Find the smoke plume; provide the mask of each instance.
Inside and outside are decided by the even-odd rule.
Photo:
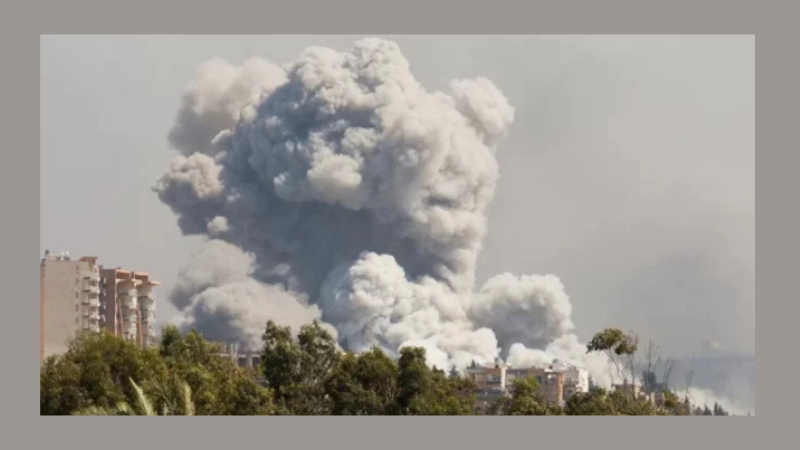
[[[183,272],[171,300],[182,312],[180,323],[204,331],[211,339],[234,340],[255,348],[268,317],[295,327],[319,317],[334,328],[342,347],[356,352],[377,345],[391,354],[408,345],[426,347],[430,364],[463,368],[472,361],[487,362],[509,354],[512,361],[565,359],[577,363],[586,362],[585,348],[572,333],[571,304],[558,277],[498,275],[479,288],[475,286],[476,263],[487,229],[487,208],[492,200],[499,175],[496,153],[514,119],[514,109],[493,82],[483,78],[453,80],[446,92],[428,92],[416,80],[396,43],[366,38],[344,53],[321,47],[308,48],[286,69],[255,58],[238,67],[217,59],[202,66],[188,86],[168,141],[179,153],[155,188],[161,200],[173,210],[183,233],[210,237],[207,245]]]

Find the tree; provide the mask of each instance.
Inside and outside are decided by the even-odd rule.
[[[730,414],[725,410],[724,410],[722,406],[715,402],[713,409],[713,415],[716,416],[727,416]]]
[[[649,340],[645,351],[646,367],[643,373],[643,386],[646,392],[651,393],[664,391],[669,389],[669,384],[675,361],[670,358],[663,360],[660,351],[660,346],[656,344],[653,340]],[[659,382],[657,372],[661,368],[661,379]]]
[[[349,353],[341,357],[332,375],[328,380],[326,390],[332,401],[331,413],[337,415],[392,415],[398,413],[397,402],[398,392],[397,379],[399,371],[397,364],[377,347],[359,356]]]
[[[159,352],[167,366],[167,374],[159,380],[154,378],[153,383],[163,395],[157,396],[157,407],[162,409],[166,398],[178,398],[181,394],[184,380],[195,394],[194,402],[199,415],[267,415],[275,412],[272,392],[266,387],[259,384],[247,370],[239,367],[230,359],[221,355],[223,351],[221,345],[207,341],[200,334],[193,330],[183,337],[176,327],[168,326],[163,329]]]
[[[475,385],[471,380],[459,378],[447,378],[443,370],[432,370],[429,382],[421,394],[412,400],[411,412],[415,415],[472,415],[475,405]]]
[[[622,379],[624,383],[628,383],[628,374],[630,374],[630,383],[635,385],[635,354],[638,349],[638,338],[631,334],[626,334],[620,330],[615,328],[608,328],[596,334],[587,346],[587,353],[598,352],[605,354],[616,370],[617,375]]]
[[[539,385],[534,377],[527,377],[529,378],[518,379],[514,381],[512,397],[507,412],[508,415],[561,415],[560,408],[550,406],[542,393]]]
[[[40,411],[42,415],[66,415],[81,411],[124,413],[126,406],[133,411],[140,391],[151,401],[154,410],[162,414],[187,415],[271,414],[275,411],[271,391],[257,382],[253,376],[237,366],[228,358],[221,356],[219,346],[211,343],[194,331],[183,337],[175,327],[164,327],[161,345],[156,349],[142,349],[133,342],[105,333],[83,335],[72,341],[66,354],[49,357],[42,366],[40,373]],[[140,384],[130,382],[138,379]]]
[[[607,416],[618,415],[615,406],[610,399],[607,391],[601,388],[595,388],[586,393],[581,392],[573,395],[566,402],[565,413],[568,415],[587,415],[585,416],[596,415]]]
[[[335,340],[329,332],[322,327],[319,321],[315,320],[312,324],[302,326],[296,340],[292,338],[290,327],[280,327],[270,320],[263,336],[264,346],[262,354],[261,365],[267,385],[273,389],[282,414],[319,415],[330,413],[332,405],[331,399],[326,390],[326,385],[336,366],[339,356]]]
[[[153,403],[145,394],[142,388],[131,379],[130,382],[134,392],[134,396],[132,402],[120,402],[112,408],[107,407],[91,406],[79,410],[73,413],[73,415],[141,415],[152,416],[157,415]],[[165,407],[162,411],[163,415],[194,415],[194,405],[191,398],[191,390],[188,385],[184,383],[182,391],[183,394],[179,406],[176,405],[171,408]]]
[[[424,348],[408,347],[404,347],[400,351],[398,382],[399,393],[398,398],[398,403],[401,414],[407,414],[412,413],[412,403],[415,399],[423,394],[428,388],[432,375],[426,364],[426,352]]]
[[[468,415],[473,413],[475,405],[475,386],[471,380],[459,377],[453,378],[448,378],[444,371],[435,368],[429,369],[426,363],[426,352],[424,348],[406,347],[401,349],[399,362],[397,407],[400,414],[409,415]]]
[[[460,376],[459,372],[456,368],[455,366],[452,366],[448,376],[451,378],[457,378]]]
[[[135,391],[129,380],[149,380],[157,377],[165,371],[165,367],[157,352],[150,350],[143,350],[134,343],[105,332],[101,333],[82,334],[69,342],[67,351],[61,355],[47,357],[40,370],[40,415],[69,415],[75,411],[94,406],[100,408],[113,408],[135,395]]]

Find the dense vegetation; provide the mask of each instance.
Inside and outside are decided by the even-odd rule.
[[[66,354],[46,358],[40,373],[40,414],[45,415],[468,415],[479,414],[474,384],[456,373],[428,367],[424,348],[404,347],[396,361],[377,348],[359,355],[338,351],[334,338],[317,322],[303,327],[294,336],[289,328],[269,322],[263,336],[264,345],[258,370],[241,369],[229,358],[222,356],[222,348],[193,331],[183,336],[175,327],[164,327],[159,346],[144,350],[130,342],[106,333],[82,335],[72,341]],[[516,380],[512,396],[496,399],[483,413],[497,415],[728,415],[720,406],[696,408],[664,387],[667,402],[660,407],[618,391],[610,392],[594,388],[590,392],[571,396],[564,408],[547,404],[534,378]],[[589,345],[587,350],[607,352],[615,356],[633,355],[637,349],[630,337],[614,330],[604,330]],[[645,382],[663,388],[653,372],[645,372]]]

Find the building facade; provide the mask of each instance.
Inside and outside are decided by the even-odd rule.
[[[152,343],[155,327],[155,300],[151,289],[160,284],[150,279],[148,273],[128,271],[121,269],[105,269],[97,264],[97,257],[83,257],[74,260],[66,253],[54,255],[46,251],[40,265],[40,362],[49,356],[66,352],[69,341],[83,332],[99,332],[104,328],[115,335],[129,339],[144,347]]]
[[[52,255],[47,251],[40,265],[40,362],[50,355],[65,353],[69,341],[83,331],[98,332],[100,328],[99,274],[96,257],[84,257],[73,261],[68,254]]]
[[[590,387],[589,374],[586,370],[562,361],[555,360],[549,369],[563,373],[565,375],[563,396],[565,401],[577,393],[588,393]]]
[[[126,270],[121,268],[107,269],[101,268],[99,272],[101,289],[100,300],[102,307],[103,327],[113,334],[135,342],[142,347],[146,347],[154,342],[155,334],[155,299],[153,295],[153,288],[161,283],[151,279],[148,273]]]
[[[536,367],[516,368],[498,361],[492,364],[470,367],[465,370],[464,376],[476,383],[478,400],[480,404],[488,404],[499,396],[513,394],[514,380],[532,377],[536,380],[545,399],[551,404],[562,405],[568,398],[577,393],[589,391],[589,376],[587,371],[572,365],[557,360],[546,367]]]

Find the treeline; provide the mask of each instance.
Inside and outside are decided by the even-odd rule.
[[[516,380],[512,395],[495,400],[488,408],[478,409],[475,386],[472,381],[427,365],[425,349],[410,347],[401,349],[399,360],[394,360],[377,348],[359,355],[337,351],[335,339],[317,322],[302,327],[296,336],[287,328],[269,321],[263,336],[264,345],[259,368],[249,369],[237,366],[232,359],[222,356],[222,346],[205,340],[197,331],[183,335],[173,326],[163,328],[161,343],[156,347],[143,350],[133,343],[107,333],[85,334],[73,340],[65,354],[47,358],[42,365],[40,375],[40,415],[469,415],[480,414],[503,415],[693,415],[698,412],[688,401],[682,402],[669,391],[665,405],[658,406],[622,393],[596,389],[572,396],[563,408],[546,403],[534,378]]]

